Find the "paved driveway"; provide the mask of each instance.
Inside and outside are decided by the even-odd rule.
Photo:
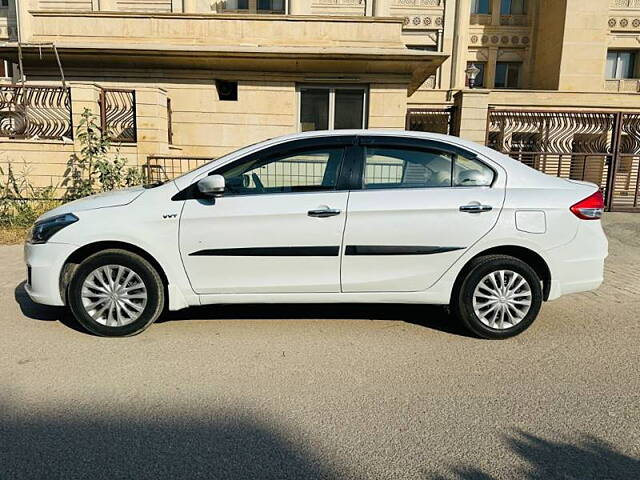
[[[0,478],[252,479],[367,478],[375,479],[488,478],[640,479],[640,215],[609,214],[606,219],[611,249],[604,286],[597,292],[571,296],[545,305],[539,319],[527,333],[509,341],[491,342],[468,337],[452,323],[442,309],[410,306],[241,306],[187,310],[171,316],[139,336],[127,339],[101,339],[74,330],[65,310],[39,307],[31,303],[20,289],[24,276],[20,247],[0,248]]]

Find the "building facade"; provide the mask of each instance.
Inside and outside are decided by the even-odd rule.
[[[150,165],[168,176],[247,144],[282,134],[313,129],[362,128],[412,129],[454,134],[495,148],[548,173],[598,183],[604,188],[610,208],[639,209],[640,101],[640,0],[190,0],[0,0],[0,162],[27,163],[36,182],[47,183],[60,176],[79,142],[73,135],[84,107],[93,110],[121,145],[121,152],[133,163]],[[478,72],[470,86],[471,70]]]

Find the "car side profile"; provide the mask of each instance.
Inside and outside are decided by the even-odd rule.
[[[473,334],[490,339],[508,338],[524,331],[536,319],[543,302],[571,293],[595,289],[601,284],[608,245],[599,220],[603,211],[603,197],[596,185],[548,176],[488,148],[454,137],[418,132],[360,130],[308,132],[276,138],[238,150],[166,183],[100,194],[65,204],[41,216],[24,247],[28,274],[25,289],[36,303],[69,307],[80,324],[95,335],[126,336],[144,331],[164,311],[209,304],[254,303],[384,302],[449,305],[452,312]]]

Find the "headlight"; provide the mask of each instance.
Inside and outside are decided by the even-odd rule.
[[[41,244],[45,243],[56,233],[67,226],[72,224],[80,220],[74,214],[63,214],[46,219],[35,223],[31,230],[27,242],[34,244]]]

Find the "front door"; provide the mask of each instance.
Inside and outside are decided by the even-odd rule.
[[[437,281],[454,262],[472,245],[494,227],[504,201],[504,175],[466,153],[444,144],[419,141],[412,145],[394,144],[389,138],[363,137],[362,155],[363,161],[361,189],[351,191],[344,240],[344,254],[342,266],[342,291],[347,292],[416,291],[425,290]]]
[[[210,172],[224,175],[226,183],[225,195],[216,199],[194,198],[186,200],[180,222],[180,249],[184,265],[193,289],[199,294],[242,293],[338,292],[340,288],[340,250],[346,215],[348,191],[341,186],[347,144],[354,139],[346,137],[337,137],[323,143],[298,141],[257,153]]]

